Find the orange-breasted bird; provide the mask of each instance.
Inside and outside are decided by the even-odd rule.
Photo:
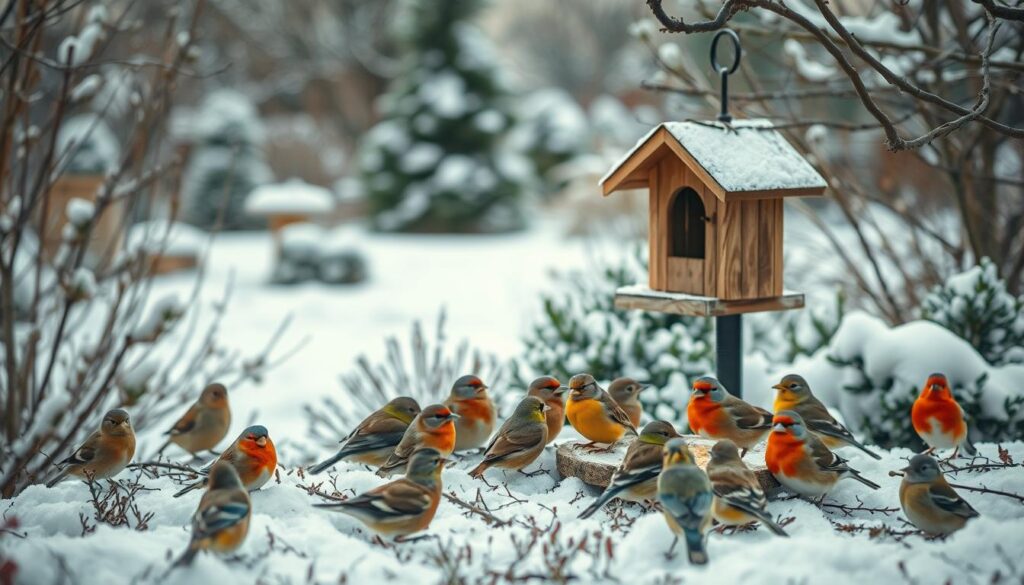
[[[173,443],[195,456],[200,452],[214,449],[227,434],[231,423],[231,414],[226,387],[219,383],[212,383],[204,389],[195,403],[174,424],[166,433],[169,437],[157,453],[161,453],[168,446]]]
[[[545,415],[548,408],[542,400],[533,396],[527,396],[522,399],[511,416],[503,424],[486,449],[483,460],[468,474],[479,479],[490,466],[520,471],[538,458],[547,443],[547,420]]]
[[[714,496],[712,511],[714,518],[720,523],[727,526],[737,526],[760,522],[776,535],[788,536],[781,526],[776,523],[767,509],[767,498],[755,475],[742,461],[737,445],[730,440],[724,439],[717,442],[711,450],[711,456],[705,469],[712,484]]]
[[[434,404],[424,408],[410,424],[394,451],[377,471],[377,475],[383,477],[396,473],[403,473],[410,456],[415,451],[422,448],[431,448],[437,450],[443,458],[450,456],[455,448],[456,440],[456,432],[455,421],[460,417],[444,405]]]
[[[718,380],[712,377],[700,377],[694,381],[687,409],[687,420],[691,429],[702,437],[719,440],[724,439],[730,440],[745,451],[751,449],[769,434],[772,424],[772,414],[766,410],[748,403],[730,394]]]
[[[309,469],[311,474],[318,474],[343,459],[347,459],[378,467],[384,464],[394,451],[411,423],[420,412],[420,407],[416,400],[410,397],[397,397],[367,417],[346,437],[341,441],[342,446],[335,455]]]
[[[711,484],[706,474],[697,465],[684,439],[675,438],[668,441],[664,448],[663,468],[658,479],[658,498],[662,508],[663,514],[670,529],[676,536],[673,548],[681,536],[687,548],[689,563],[694,564],[705,564],[709,561],[706,546],[706,535],[712,523],[712,515],[713,493]]]
[[[881,487],[861,476],[859,472],[849,466],[847,461],[835,454],[813,433],[808,430],[801,416],[793,411],[783,411],[775,414],[772,431],[769,435],[765,455],[766,464],[769,470],[786,490],[805,497],[822,497],[843,478],[852,478],[875,490]]]
[[[574,429],[591,442],[587,446],[592,446],[596,443],[614,444],[627,435],[637,436],[637,431],[627,415],[604,389],[600,387],[590,374],[577,374],[571,378],[569,384],[570,394],[566,409],[567,416]]]
[[[394,536],[397,542],[409,535],[428,528],[436,512],[442,492],[441,473],[445,460],[437,449],[423,448],[412,453],[409,459],[407,471],[404,477],[373,489],[361,495],[340,502],[319,504],[314,506],[344,513],[357,519],[377,533],[386,536]]]
[[[663,460],[663,447],[669,440],[680,436],[671,423],[655,420],[644,426],[637,440],[630,443],[622,462],[614,473],[607,488],[591,505],[581,512],[579,518],[584,519],[591,516],[615,497],[638,503],[657,500],[657,480],[662,468]]]
[[[251,492],[257,490],[269,481],[275,472],[277,464],[277,457],[275,447],[266,428],[259,425],[247,427],[232,444],[215,460],[214,465],[220,462],[227,462],[234,467],[244,487]],[[207,483],[209,477],[203,477],[173,495],[179,497],[189,492],[202,487]],[[213,468],[209,465],[207,469]]]
[[[549,407],[545,414],[548,428],[547,443],[549,444],[556,438],[563,428],[565,417],[565,392],[569,389],[562,385],[558,379],[550,376],[544,376],[536,379],[530,384],[527,395],[540,398]]]
[[[450,394],[443,404],[460,417],[455,422],[456,435],[455,450],[459,451],[478,448],[486,444],[494,431],[497,420],[497,410],[487,391],[488,387],[477,376],[466,375],[461,377],[453,384]]]
[[[641,419],[643,412],[643,408],[639,398],[640,393],[649,386],[632,378],[626,377],[621,377],[614,380],[609,384],[608,392],[613,399],[626,414],[634,427],[640,428]]]
[[[107,479],[116,476],[128,465],[134,455],[136,443],[128,412],[122,409],[113,409],[105,414],[99,430],[95,431],[68,457],[57,464],[64,466],[60,473],[47,483],[47,487],[52,487],[69,475],[85,480]]]
[[[812,393],[805,379],[795,373],[783,377],[779,383],[773,386],[777,391],[773,409],[776,414],[782,411],[793,411],[801,416],[807,429],[818,436],[828,448],[832,449],[849,446],[855,447],[877,460],[882,458],[856,440],[852,433],[832,416],[824,405]]]
[[[924,387],[912,406],[911,418],[914,429],[929,448],[929,453],[937,449],[954,449],[953,457],[961,447],[970,455],[978,453],[968,438],[968,427],[965,421],[963,410],[953,396],[946,377],[942,374],[936,373],[929,376]]]
[[[932,535],[947,535],[962,528],[969,519],[980,516],[978,512],[957,494],[946,481],[936,461],[928,455],[918,454],[911,459],[908,466],[902,470],[904,475],[899,492],[902,507],[908,519],[918,528]]]
[[[219,461],[211,468],[207,489],[200,501],[192,521],[192,535],[188,548],[174,565],[189,565],[200,551],[207,551],[223,554],[235,551],[243,544],[248,532],[252,508],[250,498],[235,469],[229,462]]]

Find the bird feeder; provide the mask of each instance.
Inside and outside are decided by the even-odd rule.
[[[330,215],[335,207],[335,197],[328,189],[307,183],[298,179],[291,179],[281,183],[261,185],[255,188],[246,199],[244,208],[246,213],[253,216],[262,216],[267,218],[271,232],[277,237],[283,228],[291,224],[307,222]]]
[[[739,40],[732,31],[721,31],[712,44],[712,64],[722,79],[722,112],[716,121],[664,122],[653,129],[604,176],[600,183],[605,197],[620,190],[647,189],[649,194],[649,282],[617,289],[615,307],[716,318],[717,375],[734,394],[741,392],[741,313],[795,309],[804,306],[804,295],[783,288],[783,202],[788,197],[823,196],[827,182],[784,138],[770,121],[755,119],[733,121],[727,110],[727,76],[737,69],[740,58]],[[735,60],[731,68],[717,65],[715,51],[722,32],[731,36],[735,46]]]

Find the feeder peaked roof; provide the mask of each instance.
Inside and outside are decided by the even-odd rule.
[[[617,190],[648,187],[649,169],[665,156],[674,156],[685,164],[723,201],[799,196],[818,196],[823,194],[827,186],[825,180],[786,140],[767,119],[736,120],[728,125],[720,122],[666,122],[655,127],[600,180],[605,196]]]

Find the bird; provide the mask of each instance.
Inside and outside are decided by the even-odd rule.
[[[488,388],[479,377],[472,375],[464,375],[454,383],[447,399],[442,403],[460,417],[455,422],[456,435],[455,450],[460,451],[478,448],[486,445],[495,428],[497,420],[497,408],[487,392]]]
[[[945,479],[936,461],[927,454],[919,454],[911,458],[908,466],[901,470],[905,473],[899,489],[900,502],[907,517],[917,528],[929,534],[945,536],[962,528],[968,520],[979,516],[978,512],[955,492]]]
[[[484,472],[491,467],[496,467],[521,471],[525,467],[533,463],[543,451],[546,444],[548,431],[546,413],[548,407],[539,397],[527,396],[517,405],[511,417],[506,420],[486,448],[483,460],[468,474],[472,477],[481,478]]]
[[[637,440],[630,443],[622,462],[613,474],[608,486],[594,502],[579,514],[580,520],[590,517],[615,497],[634,502],[640,503],[657,500],[657,480],[662,468],[663,458],[663,448],[668,440],[681,437],[671,423],[658,420],[649,423],[643,428]]]
[[[445,461],[441,452],[432,448],[421,448],[411,454],[405,476],[371,490],[361,495],[342,501],[314,505],[317,507],[341,512],[356,518],[375,532],[385,536],[394,536],[396,541],[405,540],[408,535],[428,528],[436,512],[442,492],[441,471]]]
[[[938,449],[955,449],[951,457],[955,457],[960,448],[970,455],[975,455],[977,451],[968,438],[968,429],[964,416],[964,412],[952,394],[946,377],[939,372],[929,376],[924,387],[912,406],[911,417],[914,429],[929,448],[927,452],[931,453]]]
[[[157,453],[163,452],[172,443],[180,447],[195,456],[202,451],[211,450],[227,435],[231,421],[231,414],[226,387],[219,383],[212,383],[205,387],[197,400],[174,424],[165,434],[170,436]]]
[[[737,526],[759,522],[778,536],[788,536],[784,529],[775,522],[767,510],[767,498],[754,473],[746,466],[741,458],[737,445],[729,439],[722,439],[712,447],[710,458],[706,466],[706,472],[711,483],[714,496],[712,511],[715,520],[726,526]]]
[[[745,452],[761,442],[770,432],[772,424],[772,414],[766,410],[748,403],[730,394],[718,380],[710,376],[697,378],[692,385],[691,395],[687,408],[687,421],[693,431],[703,437],[717,440],[722,439],[729,439]]]
[[[403,472],[411,454],[419,448],[427,447],[435,449],[444,457],[450,456],[454,450],[457,434],[455,424],[459,416],[444,405],[436,404],[425,407],[412,421],[393,452],[377,471],[377,475],[382,477]]]
[[[849,466],[847,461],[834,453],[816,435],[809,431],[800,415],[793,411],[782,411],[774,415],[772,431],[769,435],[765,454],[766,466],[785,489],[800,496],[823,498],[841,479],[852,478],[875,490],[880,489],[879,485],[861,476],[859,472]]]
[[[633,378],[625,377],[621,377],[612,381],[608,388],[608,392],[613,399],[626,414],[634,427],[640,428],[641,417],[643,412],[642,405],[639,399],[639,394],[649,386],[639,382]]]
[[[199,551],[210,551],[221,554],[233,552],[243,544],[248,532],[252,509],[250,498],[234,466],[225,461],[218,461],[210,470],[207,489],[200,501],[192,520],[192,535],[188,547],[176,562],[175,566],[190,565]]]
[[[420,406],[414,398],[404,396],[395,398],[368,416],[341,441],[342,447],[331,457],[308,469],[311,474],[318,474],[332,466],[339,461],[346,459],[378,467],[385,463],[401,440],[410,424],[420,412]]]
[[[57,464],[64,467],[60,473],[45,485],[52,487],[67,477],[72,476],[88,481],[112,478],[121,472],[131,461],[135,453],[136,441],[128,412],[122,409],[112,409],[104,415],[99,430],[93,432],[87,438],[71,455]]]
[[[247,427],[230,446],[209,466],[200,472],[205,474],[208,469],[220,462],[226,462],[232,465],[238,474],[244,487],[250,492],[257,490],[269,481],[276,469],[277,463],[276,449],[265,427],[258,425]],[[208,476],[201,478],[174,494],[176,498],[202,487],[208,482]]]
[[[556,438],[563,428],[565,417],[565,392],[569,389],[560,383],[559,379],[549,376],[544,376],[533,380],[529,386],[527,395],[539,397],[549,407],[545,414],[548,428],[547,443],[549,444]]]
[[[669,527],[676,536],[673,548],[681,535],[687,548],[689,563],[700,565],[707,563],[706,534],[711,525],[713,497],[712,485],[706,474],[696,464],[684,439],[674,438],[665,443],[663,467],[657,482],[658,499],[661,504],[663,513]]]
[[[590,374],[576,374],[569,381],[570,395],[566,408],[567,417],[574,428],[591,443],[584,447],[590,447],[597,443],[613,445],[627,435],[636,436],[638,433],[628,416],[615,402],[608,393],[599,386]]]
[[[807,382],[800,375],[790,374],[783,377],[779,383],[772,387],[778,391],[775,400],[773,409],[776,414],[786,410],[795,412],[801,416],[808,429],[815,434],[831,449],[849,446],[855,447],[877,460],[882,458],[856,440],[850,431],[833,417],[824,405],[813,395]]]

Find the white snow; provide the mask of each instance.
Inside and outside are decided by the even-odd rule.
[[[428,78],[419,87],[419,97],[440,116],[447,118],[458,118],[470,109],[466,99],[464,79],[454,71],[444,70]]]
[[[326,188],[310,184],[295,177],[284,182],[260,185],[252,190],[245,201],[245,213],[252,215],[296,214],[311,215],[327,214],[334,209],[335,201],[332,192]]]
[[[74,197],[67,202],[65,212],[70,224],[80,229],[87,225],[93,219],[95,212],[95,206],[93,202],[79,197]]]
[[[126,248],[131,251],[140,250],[148,254],[161,254],[167,256],[173,256],[194,257],[198,256],[208,240],[208,235],[203,231],[183,222],[171,222],[167,220],[159,219],[133,224],[129,230],[126,240]]]
[[[677,43],[669,42],[659,46],[658,51],[658,57],[665,66],[675,71],[681,70],[684,65],[683,53],[681,48]]]
[[[824,64],[809,57],[802,43],[794,39],[789,39],[784,42],[783,47],[784,51],[792,60],[799,75],[809,82],[823,82],[836,76],[837,72],[835,68]]]
[[[436,144],[423,142],[418,142],[411,147],[401,159],[400,165],[403,172],[412,174],[424,172],[434,167],[444,155],[444,150]]]

